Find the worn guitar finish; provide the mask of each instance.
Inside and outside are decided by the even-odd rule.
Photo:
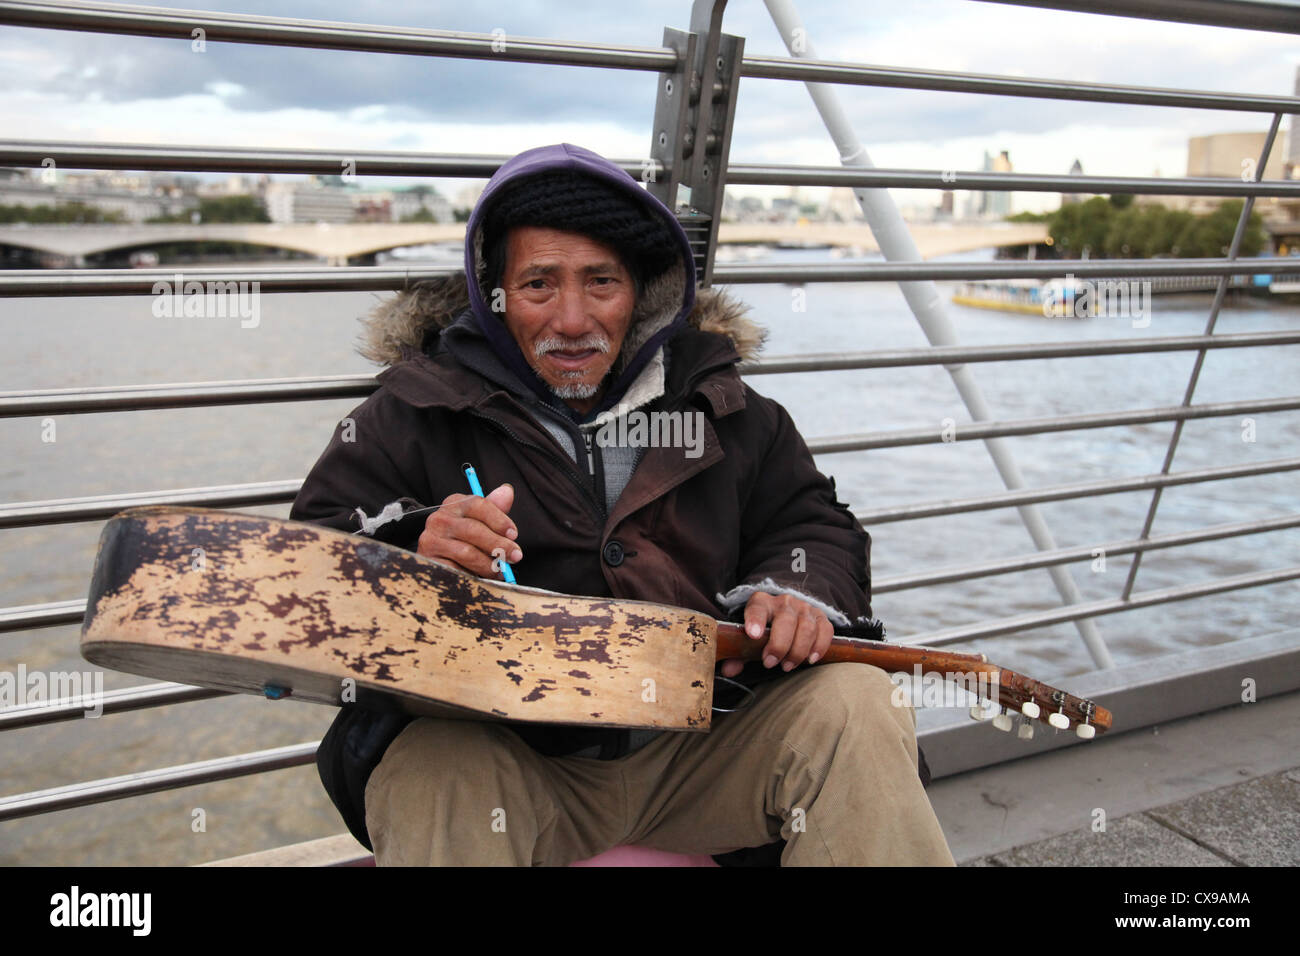
[[[104,667],[188,684],[338,705],[351,702],[431,716],[704,731],[710,726],[714,665],[719,658],[756,659],[766,641],[748,638],[739,625],[681,608],[631,600],[573,596],[487,580],[457,571],[400,547],[306,523],[195,508],[151,507],[126,510],[107,522],[101,537],[82,636],[82,656]],[[1111,727],[1106,709],[967,654],[836,636],[823,662],[857,661],[893,672],[919,670],[957,682],[979,674],[995,683],[1002,707],[993,724],[1009,731],[1012,717],[1043,720],[1090,737]],[[1032,725],[1023,724],[1020,736],[1032,736]]]
[[[713,618],[682,609],[635,601],[569,596],[488,581],[452,570],[405,549],[305,523],[200,509],[153,507],[126,511],[108,521],[101,538],[80,645],[85,659],[108,668],[224,690],[285,695],[336,706],[350,699],[418,714],[704,731],[709,727],[715,658]]]

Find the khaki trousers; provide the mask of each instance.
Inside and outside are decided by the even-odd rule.
[[[760,686],[750,705],[732,714],[716,714],[709,733],[669,732],[619,760],[541,756],[502,724],[421,718],[411,723],[393,742],[365,787],[366,820],[378,865],[562,865],[595,855],[617,845],[635,845],[683,853],[714,854],[787,840],[781,865],[953,865],[953,858],[917,774],[914,711],[891,703],[894,686],[883,671],[867,664],[837,663],[810,668]]]

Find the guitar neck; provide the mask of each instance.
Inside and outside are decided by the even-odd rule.
[[[905,646],[835,634],[831,647],[823,658],[824,662],[855,662],[872,664],[887,671],[913,671],[914,666],[920,664],[923,673],[958,672],[974,671],[993,677],[1002,669],[989,663],[985,656],[950,652],[931,648]],[[760,640],[749,637],[741,624],[719,621],[716,636],[718,660],[738,658],[749,661],[759,659],[767,637],[767,631]]]
[[[1112,718],[1110,712],[1096,704],[989,662],[983,654],[964,654],[933,648],[900,645],[836,634],[828,651],[818,663],[856,662],[870,664],[892,673],[900,672],[936,677],[959,684],[974,692],[978,688],[991,688],[1000,705],[1032,719],[1041,719],[1060,729],[1091,725],[1097,733],[1110,729]],[[766,642],[767,632],[759,639],[749,638],[741,624],[718,621],[716,639],[717,659],[759,660]]]

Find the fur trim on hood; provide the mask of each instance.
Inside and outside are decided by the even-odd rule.
[[[380,365],[394,365],[413,354],[419,354],[426,333],[434,329],[445,329],[471,305],[465,274],[461,272],[450,276],[421,280],[379,303],[361,320],[364,326],[357,348],[362,356]],[[702,288],[697,293],[693,309],[687,318],[689,325],[700,330],[726,336],[744,361],[756,358],[768,333],[748,317],[748,307],[724,291]]]

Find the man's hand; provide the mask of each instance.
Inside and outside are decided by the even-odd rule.
[[[483,577],[501,577],[499,569],[494,566],[494,559],[501,558],[511,563],[518,563],[524,556],[514,541],[518,536],[517,528],[507,514],[514,502],[514,490],[508,483],[494,489],[485,497],[461,494],[450,494],[429,516],[418,541],[417,552],[460,570]]]
[[[833,627],[823,611],[792,595],[775,595],[756,591],[747,602],[744,615],[746,635],[752,639],[760,640],[771,621],[770,637],[763,651],[764,667],[771,668],[780,665],[787,672],[805,661],[816,664],[832,645]],[[721,672],[723,677],[736,677],[744,667],[741,659],[730,659],[723,662]]]

